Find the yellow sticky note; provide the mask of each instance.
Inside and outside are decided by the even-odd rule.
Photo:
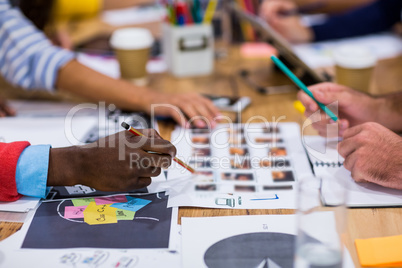
[[[110,204],[104,205],[96,205],[96,203],[95,202],[91,202],[83,212],[84,216],[84,221],[90,225],[103,224],[117,223],[116,210],[116,208],[110,207]]]
[[[355,243],[360,262],[362,266],[377,267],[398,267],[402,266],[402,235],[397,236],[383,237],[378,238],[364,239],[356,239]]]

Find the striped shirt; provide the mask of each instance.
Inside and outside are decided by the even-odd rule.
[[[37,29],[30,20],[26,18],[18,8],[11,7],[8,0],[0,0],[0,75],[4,77],[9,83],[28,89],[45,89],[50,91],[54,89],[59,69],[75,57],[74,53],[52,45],[43,32]]]

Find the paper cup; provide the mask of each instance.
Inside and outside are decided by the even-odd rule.
[[[147,75],[146,66],[149,58],[150,50],[154,40],[149,30],[141,28],[126,28],[114,31],[110,41],[111,46],[114,50],[120,66],[121,78],[132,82],[138,85],[145,85],[147,82]]]
[[[376,58],[371,51],[367,47],[347,45],[344,45],[334,50],[333,54],[336,66],[336,83],[344,85],[360,91],[367,92],[369,91],[369,87],[373,71],[376,64]]]

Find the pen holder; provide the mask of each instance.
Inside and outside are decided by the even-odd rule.
[[[213,46],[213,32],[211,24],[195,24],[179,26],[166,24],[162,24],[163,48],[164,56],[170,73],[177,77],[197,76],[210,74],[213,70],[214,59]]]

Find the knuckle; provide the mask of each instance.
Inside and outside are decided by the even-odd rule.
[[[155,168],[153,173],[153,177],[154,175],[155,177],[160,175],[162,170],[160,169],[162,168]]]
[[[358,159],[357,159],[354,166],[354,170],[359,172],[359,173],[363,171],[364,171],[364,167],[365,169],[363,161],[361,161]],[[359,155],[356,156],[359,157]]]
[[[172,144],[170,142],[170,148],[169,149],[172,156],[172,157],[176,156],[177,152],[177,148]]]

